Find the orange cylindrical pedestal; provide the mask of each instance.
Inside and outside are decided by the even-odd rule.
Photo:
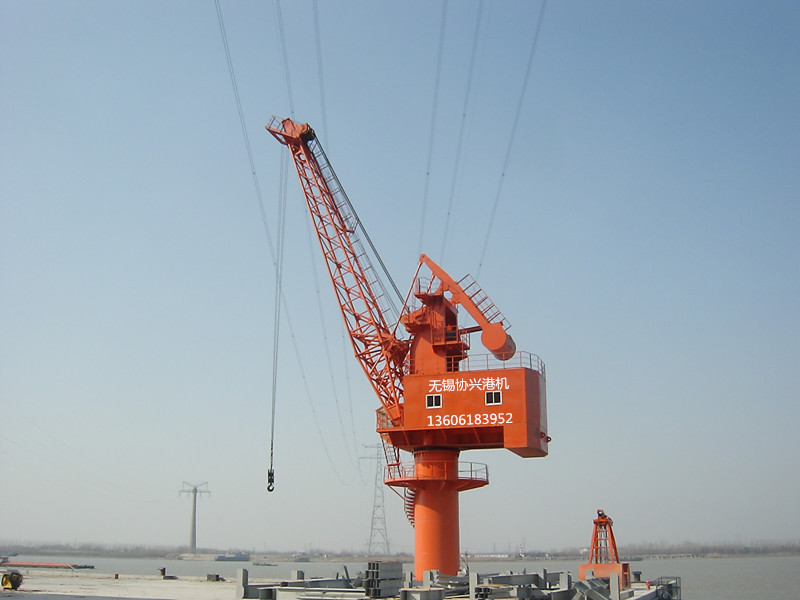
[[[426,570],[438,569],[442,574],[456,575],[459,569],[460,558],[459,537],[459,509],[458,450],[420,450],[415,453],[415,486],[416,491],[414,513],[415,539],[415,579],[420,580]]]

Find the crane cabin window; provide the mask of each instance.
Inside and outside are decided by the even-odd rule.
[[[485,394],[485,405],[498,405],[502,404],[502,391],[486,391]]]
[[[426,408],[430,409],[433,408],[442,408],[442,394],[428,394],[426,397]]]

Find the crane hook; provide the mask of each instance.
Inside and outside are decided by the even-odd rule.
[[[267,491],[269,492],[273,492],[275,487],[274,482],[275,478],[274,477],[274,470],[269,468],[268,472],[268,476]]]

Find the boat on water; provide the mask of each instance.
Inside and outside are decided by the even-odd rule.
[[[214,558],[215,561],[226,562],[250,562],[250,554],[242,552],[237,552],[235,553],[230,553],[219,555]]]
[[[94,565],[84,564],[74,564],[66,563],[46,562],[24,561],[18,561],[2,560],[0,563],[1,567],[18,568],[32,568],[55,569],[95,569]]]

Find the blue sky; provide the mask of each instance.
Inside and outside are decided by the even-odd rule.
[[[439,2],[319,2],[280,4],[289,71],[286,75],[275,2],[220,1],[247,132],[271,232],[275,236],[281,173],[281,147],[263,128],[273,114],[311,123],[396,282],[405,290],[423,250],[457,278],[472,272],[509,320],[518,348],[539,354],[547,365],[550,457],[528,461],[503,451],[465,453],[461,459],[488,463],[491,486],[461,495],[462,550],[554,549],[587,544],[594,511],[602,506],[614,519],[618,543],[798,540],[800,386],[795,368],[800,354],[800,174],[800,8],[793,2],[548,2],[527,84],[525,76],[541,5],[537,2],[449,2],[441,39],[443,7]],[[374,480],[374,410],[378,405],[348,348],[293,172],[289,176],[284,294],[289,305],[281,328],[275,451],[276,493],[265,493],[272,371],[274,275],[213,2],[11,2],[0,3],[0,409],[5,418],[0,463],[4,540],[181,545],[188,539],[189,499],[177,496],[183,481],[208,481],[212,494],[199,502],[199,545],[264,549],[363,549],[369,536]],[[414,539],[398,498],[386,490],[386,518],[393,549],[411,551]]]

